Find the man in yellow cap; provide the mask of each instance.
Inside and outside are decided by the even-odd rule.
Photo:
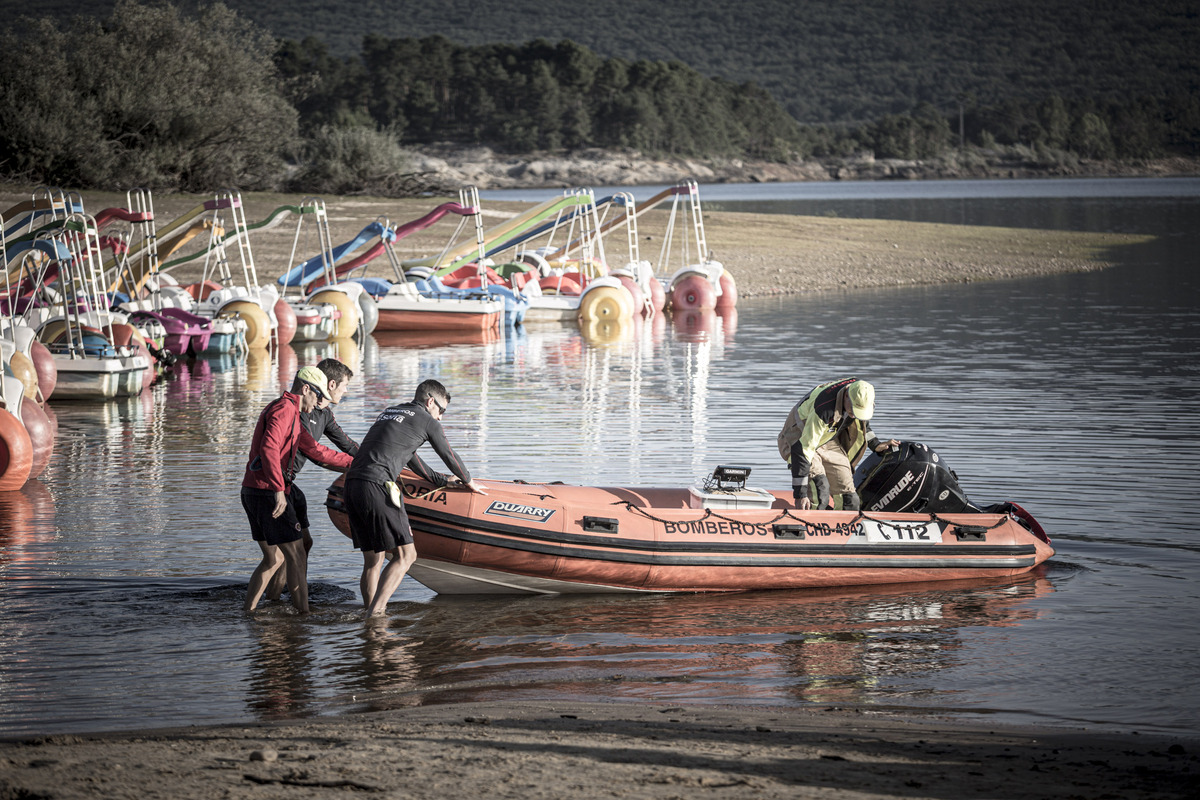
[[[290,390],[269,404],[261,413],[254,432],[241,490],[241,501],[250,524],[252,535],[262,551],[262,560],[251,576],[244,607],[247,612],[254,610],[275,572],[282,567],[286,567],[287,585],[293,605],[302,613],[308,613],[306,571],[307,561],[303,541],[303,529],[291,497],[292,466],[297,450],[328,469],[345,471],[353,461],[350,456],[318,444],[302,424],[301,413],[311,412],[321,401],[331,397],[327,376],[318,368],[307,366],[298,370]]]
[[[799,509],[806,510],[812,507],[809,491],[810,476],[818,494],[818,509],[832,508],[831,493],[841,494],[844,510],[859,510],[860,504],[853,482],[853,465],[862,457],[865,446],[878,453],[900,443],[895,439],[882,443],[871,430],[870,421],[874,412],[874,387],[866,381],[851,377],[821,384],[815,387],[791,410],[778,437],[779,452],[791,469],[794,501]]]

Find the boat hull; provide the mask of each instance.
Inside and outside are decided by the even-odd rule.
[[[404,282],[391,285],[387,293],[376,300],[377,320],[375,324],[375,331],[477,331],[498,328],[505,316],[505,302],[498,297],[487,297],[468,294],[459,295],[449,294],[430,295],[420,293],[415,282]],[[446,288],[437,283],[438,288]]]
[[[465,305],[460,308],[445,309],[405,308],[387,308],[380,303],[376,331],[480,331],[498,327],[501,319],[502,308],[482,309]]]
[[[972,513],[945,515],[796,511],[783,494],[769,494],[766,502],[739,507],[697,508],[696,495],[685,489],[608,488],[487,482],[488,496],[457,489],[435,489],[406,474],[402,480],[419,559],[409,573],[432,590],[445,594],[514,594],[648,592],[724,592],[886,584],[1005,577],[1028,572],[1054,554],[1051,546],[1009,515]],[[329,514],[336,526],[348,533],[338,482],[330,489]]]
[[[143,356],[128,356],[73,358],[56,355],[57,381],[54,394],[55,400],[90,399],[108,399],[137,396],[143,389],[144,374],[149,368],[149,363]]]
[[[525,315],[525,322],[559,322],[575,320],[579,313],[580,297],[576,295],[541,295],[530,298],[528,310]]]

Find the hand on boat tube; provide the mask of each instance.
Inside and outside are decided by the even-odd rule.
[[[485,486],[474,480],[472,480],[468,483],[463,483],[458,477],[452,477],[447,485],[454,486],[460,486],[466,488],[471,491],[479,494],[486,495]]]

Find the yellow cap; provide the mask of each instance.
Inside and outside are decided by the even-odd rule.
[[[854,417],[863,421],[868,421],[873,417],[875,391],[871,384],[862,380],[857,380],[847,387],[847,394],[851,402]]]
[[[306,366],[297,371],[296,380],[302,381],[308,384],[319,394],[321,398],[328,399],[330,397],[327,377],[318,367]]]

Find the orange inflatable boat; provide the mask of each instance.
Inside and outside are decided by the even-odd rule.
[[[440,594],[517,594],[638,592],[719,592],[904,583],[1012,576],[1031,570],[1054,554],[1048,538],[1028,512],[1008,502],[998,511],[938,512],[798,511],[789,494],[715,483],[687,488],[611,488],[480,480],[488,489],[486,496],[455,487],[435,488],[405,471],[400,478],[419,556],[408,574]],[[349,534],[339,479],[330,489],[327,505],[334,525]]]

